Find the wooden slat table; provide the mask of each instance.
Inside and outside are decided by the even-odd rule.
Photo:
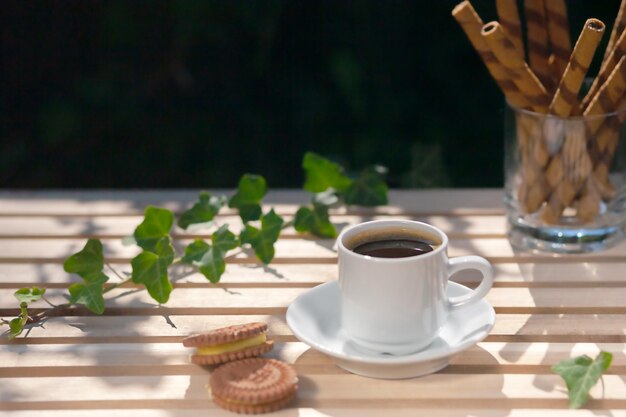
[[[143,292],[124,287],[113,291],[105,315],[58,316],[30,329],[27,336],[11,341],[5,335],[0,338],[0,413],[15,416],[141,416],[233,415],[214,406],[206,390],[209,370],[189,364],[189,351],[180,343],[184,335],[221,326],[258,320],[267,322],[277,347],[271,355],[294,364],[301,380],[297,402],[277,414],[288,416],[440,416],[461,415],[494,416],[626,415],[626,243],[601,253],[576,256],[535,255],[512,249],[506,238],[502,190],[391,191],[389,206],[371,209],[336,210],[331,219],[341,227],[374,218],[408,218],[426,221],[443,229],[451,238],[450,256],[477,254],[490,259],[496,271],[496,283],[487,298],[497,311],[497,324],[484,341],[453,358],[449,367],[427,377],[395,381],[368,379],[344,372],[329,358],[295,339],[285,322],[285,310],[293,299],[313,287],[337,277],[336,257],[332,240],[317,239],[286,229],[278,243],[275,261],[266,268],[243,253],[229,258],[226,272],[218,286],[209,283],[197,273],[177,280],[169,303],[159,307]],[[196,191],[136,192],[0,192],[0,318],[17,314],[13,292],[20,287],[35,285],[46,287],[52,303],[66,303],[67,287],[78,279],[63,272],[62,260],[82,247],[89,237],[102,238],[108,260],[122,272],[130,272],[129,262],[138,250],[121,245],[120,238],[132,233],[148,203],[180,212],[196,199]],[[567,394],[563,381],[549,370],[559,360],[582,354],[595,356],[601,349],[615,354],[611,370],[593,390],[585,410],[567,411]],[[295,191],[272,192],[264,201],[286,217],[293,216],[299,204],[308,202],[309,195]],[[220,222],[229,223],[237,230],[241,224],[233,211],[220,215]],[[176,239],[180,245],[199,235],[176,230]],[[465,285],[476,285],[473,275],[457,277]]]

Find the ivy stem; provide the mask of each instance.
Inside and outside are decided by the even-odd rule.
[[[283,224],[281,228],[283,230],[287,228],[292,227],[294,225],[294,221],[293,219],[283,223]]]
[[[227,256],[225,256],[224,259],[231,258],[233,258],[240,254],[244,254],[245,253],[245,249],[241,246],[239,246],[235,252],[227,254],[229,255]]]
[[[44,301],[49,305],[52,307],[56,307],[56,305],[54,304],[46,297],[42,295],[41,298]]]
[[[128,283],[132,281],[132,277],[130,277],[128,278],[123,280],[123,281],[116,283],[113,284],[104,289],[103,290],[103,294],[108,292],[119,287]]]
[[[115,275],[121,280],[123,281],[127,279],[123,277],[112,267],[110,263],[106,262],[105,263],[105,264],[113,273]]]
[[[28,311],[27,309],[28,305],[26,302],[22,302],[21,304],[20,302],[20,316],[22,328],[28,321],[29,319]]]

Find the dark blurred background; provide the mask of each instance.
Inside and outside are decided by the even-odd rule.
[[[389,183],[395,187],[489,187],[502,185],[502,96],[450,13],[457,1],[230,0],[110,1],[19,1],[2,2],[0,188],[234,187],[240,175],[248,171],[265,175],[271,187],[300,187],[302,183],[301,157],[307,149],[337,160],[352,170],[378,162],[390,168]],[[620,1],[568,1],[573,41],[587,17],[597,17],[607,23],[606,43]],[[495,19],[495,0],[472,1],[484,21]]]

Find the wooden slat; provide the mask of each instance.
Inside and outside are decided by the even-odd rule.
[[[359,406],[376,408],[431,407],[436,404],[443,408],[464,408],[482,406],[487,400],[493,408],[524,406],[518,400],[523,400],[528,408],[556,406],[566,408],[567,394],[562,380],[557,375],[495,374],[480,375],[439,373],[420,378],[395,381],[382,381],[349,374],[333,375],[304,375],[300,377],[298,399],[295,405],[320,407],[327,406],[352,407]],[[164,400],[205,401],[206,406],[211,406],[206,388],[208,372],[204,375],[140,376],[136,377],[114,376],[90,377],[72,377],[10,378],[10,384],[3,383],[3,389],[0,393],[0,409],[14,408],[21,409],[66,407],[69,402],[81,407],[80,402],[95,401],[98,408],[108,408],[100,402],[146,401],[145,407],[149,407],[149,402]],[[602,398],[601,403],[621,408],[626,405],[626,382],[618,375],[604,375],[604,388],[599,384],[591,390],[593,398]],[[600,405],[593,401],[588,406]]]
[[[535,262],[626,262],[626,242],[604,251],[576,256],[536,254],[514,250],[506,238],[476,238],[474,239],[455,239],[450,241],[449,256],[480,255],[494,262],[520,262],[524,263]],[[0,263],[28,262],[32,263],[53,262],[61,262],[70,255],[82,249],[87,240],[83,239],[66,238],[68,239],[8,239],[0,240]],[[336,253],[333,249],[335,243],[333,239],[297,240],[283,240],[275,242],[276,256],[273,263],[336,263]],[[109,240],[105,239],[103,243],[106,256],[116,262],[128,262],[140,251],[134,246],[125,247],[118,239]],[[229,262],[258,262],[252,255],[240,253],[229,257]],[[181,240],[177,242],[181,251],[190,240]]]
[[[260,265],[250,264],[230,264],[221,279],[221,283],[234,284],[249,284],[253,286],[261,286],[265,283],[278,283],[295,286],[302,284],[316,285],[337,278],[337,264],[323,265],[310,264],[303,268],[301,265],[272,265],[265,267]],[[61,264],[44,264],[36,265],[24,263],[20,264],[0,264],[0,288],[18,288],[24,286],[34,285],[56,287],[65,287],[80,280],[77,275],[65,273]],[[202,274],[196,273],[179,278],[176,282],[178,284],[191,283],[211,285]],[[131,273],[131,268],[129,263],[128,265],[116,265],[116,271],[124,276]],[[106,273],[112,277],[113,273],[107,269]]]
[[[613,417],[626,417],[626,411],[615,409],[611,410],[587,409],[578,410],[538,409],[521,408],[512,410],[476,408],[452,409],[420,408],[419,415],[434,417],[459,417],[470,416],[493,417],[588,417],[602,415],[609,415]],[[207,414],[207,408],[196,408],[190,407],[183,409],[125,409],[89,410],[89,417],[178,417],[199,416]],[[278,417],[293,417],[297,411],[298,417],[381,417],[381,409],[361,408],[342,408],[322,407],[310,408],[302,407],[296,410],[292,409],[282,410],[270,415]],[[45,410],[46,417],[85,417],[85,411],[72,409],[49,410]],[[419,412],[413,409],[394,409],[385,411],[385,415],[391,415],[399,417],[415,417]],[[14,411],[10,412],[10,417],[41,417],[41,411]],[[219,409],[210,408],[210,417],[232,417],[233,413]],[[0,416],[6,415],[0,412]]]
[[[12,346],[0,351],[0,378],[16,378],[28,375],[33,377],[83,375],[96,372],[92,367],[98,367],[101,373],[112,373],[106,367],[129,368],[124,375],[169,375],[178,374],[182,371],[196,374],[207,372],[204,368],[190,364],[189,356],[193,349],[186,348],[180,343],[153,343],[149,344],[81,344],[69,348],[63,345],[50,345]],[[483,342],[455,356],[445,373],[458,373],[464,371],[463,367],[469,368],[478,373],[550,373],[549,367],[560,360],[581,355],[596,356],[601,349],[614,355],[609,374],[617,374],[626,372],[626,344],[554,343],[511,343]],[[347,373],[334,365],[334,359],[300,342],[275,343],[275,349],[266,356],[297,364],[307,374]],[[72,367],[80,368],[80,372],[72,371]],[[156,367],[152,371],[145,367]]]
[[[257,309],[261,311],[267,309],[284,310],[295,298],[309,290],[305,288],[241,288],[231,291],[217,288],[199,289],[180,288],[173,291],[165,307],[159,308],[154,300],[143,290],[128,291],[122,288],[110,292],[111,299],[109,303],[110,308],[125,309],[130,315],[134,311],[150,314],[176,314],[179,310],[197,314],[205,314],[216,309]],[[487,296],[487,300],[502,313],[523,313],[519,310],[561,309],[563,313],[576,313],[578,309],[598,309],[598,313],[607,313],[612,309],[619,314],[626,314],[626,306],[623,301],[626,297],[626,288],[575,288],[565,291],[561,288],[493,288]],[[61,304],[67,302],[65,291],[53,289],[46,293],[47,298],[54,304]],[[10,306],[14,304],[13,290],[0,290],[0,306]],[[537,314],[543,311],[532,311]]]
[[[0,191],[0,215],[22,216],[27,215],[85,215],[89,216],[100,215],[130,215],[142,213],[147,205],[155,205],[179,211],[188,207],[197,199],[198,191],[192,190],[147,192],[135,191]],[[409,213],[414,214],[451,214],[456,215],[479,214],[503,214],[503,191],[499,189],[465,189],[452,191],[446,190],[422,190],[418,191],[398,190],[390,190],[389,195],[390,205],[371,209],[358,208],[358,212],[393,214]],[[273,206],[281,213],[295,213],[298,205],[310,203],[311,193],[289,190],[273,190],[263,199],[266,205]],[[212,190],[215,195],[232,194],[234,190]],[[348,212],[357,213],[357,208],[351,208]],[[345,210],[336,210],[337,214],[345,213]]]
[[[495,275],[496,285],[509,286],[551,286],[569,288],[579,286],[626,286],[626,263],[622,262],[603,263],[599,262],[555,262],[531,264],[503,263],[493,265]],[[268,266],[230,264],[220,282],[226,284],[246,284],[252,286],[260,286],[266,283],[282,283],[286,285],[309,284],[313,285],[335,279],[338,273],[336,264],[310,264],[306,265],[272,264]],[[36,284],[42,286],[65,287],[80,280],[78,276],[66,273],[61,264],[57,263],[29,264],[30,263],[0,264],[0,288],[17,288]],[[204,276],[196,273],[180,279],[177,283],[209,284]],[[455,275],[455,280],[467,283],[476,283],[479,279],[478,274],[470,271]],[[116,265],[116,269],[123,274],[131,273],[130,265]]]
[[[25,237],[36,238],[55,237],[110,238],[121,238],[132,234],[134,230],[142,220],[142,216],[88,217],[55,217],[51,216],[5,217],[0,216],[0,239]],[[463,216],[423,216],[419,217],[399,215],[393,219],[408,219],[426,222],[440,228],[452,237],[464,237],[475,236],[488,237],[492,236],[503,237],[506,232],[506,219],[503,215]],[[388,218],[388,216],[374,215],[335,215],[332,219],[339,230],[348,225],[369,221]],[[178,236],[208,237],[209,230],[191,226],[188,231],[175,227],[173,233]],[[228,224],[232,230],[239,230],[243,227],[239,216],[225,215],[216,217],[218,224]],[[286,228],[282,234],[282,238],[298,238],[307,236],[299,234],[292,228]],[[285,216],[286,221],[292,220],[294,216]]]
[[[140,342],[145,341],[165,340],[175,343],[187,335],[228,325],[259,321],[268,323],[271,336],[283,339],[295,340],[285,321],[284,314],[266,315],[172,315],[136,316],[129,315],[117,316],[54,317],[46,321],[43,327],[36,326],[31,329],[26,339],[19,339],[13,343],[30,343],[39,338],[46,340],[55,339],[55,343],[62,343],[65,337],[69,344],[77,339],[98,337],[102,339],[110,338],[117,340],[126,338]],[[496,323],[489,336],[493,340],[513,340],[517,337],[521,341],[539,341],[547,339],[567,339],[571,341],[602,340],[614,340],[620,338],[626,343],[626,314],[604,314],[600,316],[593,314],[498,314]],[[12,343],[4,339],[0,339],[0,343]]]

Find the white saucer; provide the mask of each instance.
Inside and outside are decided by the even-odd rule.
[[[336,359],[337,365],[350,372],[369,377],[391,379],[411,378],[436,372],[448,365],[449,360],[453,355],[470,347],[484,339],[495,324],[495,312],[492,306],[484,299],[472,305],[458,309],[450,314],[446,323],[433,343],[423,350],[413,354],[401,356],[395,356],[366,351],[352,343],[340,326],[340,290],[335,280],[316,287],[298,297],[289,307],[286,314],[287,324],[298,339],[316,349]],[[448,296],[456,297],[472,291],[466,287],[450,281],[447,288]]]

